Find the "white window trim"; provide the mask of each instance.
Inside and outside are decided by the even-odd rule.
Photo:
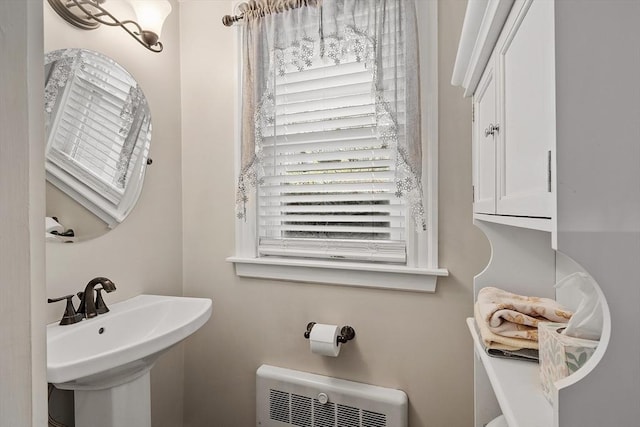
[[[435,292],[437,277],[448,276],[448,270],[438,267],[438,131],[437,2],[426,2],[416,1],[418,20],[427,24],[419,26],[419,40],[421,48],[420,63],[421,74],[427,78],[421,78],[421,98],[423,141],[423,184],[424,198],[427,211],[427,232],[417,239],[417,233],[410,233],[407,243],[409,259],[408,266],[302,259],[267,257],[257,257],[255,205],[256,193],[250,194],[245,221],[236,221],[236,255],[226,259],[235,265],[236,275],[245,277],[337,285],[341,285],[423,292]],[[241,114],[241,93],[242,69],[236,59],[237,93],[235,101],[235,120],[236,138],[240,138]],[[235,149],[236,178],[238,175],[240,160],[240,145],[237,141]],[[236,49],[240,44],[240,30],[237,28]]]
[[[412,267],[375,264],[324,261],[287,258],[254,258],[228,257],[227,261],[234,263],[237,275],[243,277],[270,279],[301,282],[329,284],[423,292],[435,292],[437,276],[448,276],[448,271],[444,269],[412,268]]]

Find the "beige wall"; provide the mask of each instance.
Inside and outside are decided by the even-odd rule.
[[[181,4],[181,40],[183,147],[183,274],[185,295],[209,297],[214,301],[212,320],[187,342],[185,354],[185,427],[247,427],[255,424],[255,369],[264,363],[405,390],[410,398],[410,427],[464,427],[472,424],[472,349],[464,318],[472,315],[472,277],[486,264],[489,249],[485,237],[471,225],[471,128],[470,103],[449,83],[466,2],[448,0],[439,2],[440,226],[440,265],[449,269],[450,277],[439,280],[436,294],[428,294],[243,279],[236,277],[232,265],[224,260],[234,252],[234,121],[235,83],[235,31],[218,24],[218,18],[231,11],[231,1],[190,1]],[[326,358],[311,354],[302,335],[307,322],[312,321],[351,325],[357,330],[357,338],[346,346],[338,358]]]
[[[119,28],[103,28],[93,31],[77,30],[56,15],[47,2],[43,0],[44,16],[45,51],[71,47],[86,48],[100,52],[116,60],[138,80],[149,102],[152,114],[153,130],[151,153],[154,162],[147,172],[144,189],[137,205],[125,222],[104,236],[86,242],[74,244],[47,244],[47,296],[56,297],[80,291],[91,278],[102,275],[110,278],[116,283],[117,291],[106,296],[107,303],[112,303],[143,293],[182,295],[181,199],[180,88],[178,10],[177,2],[173,3],[174,12],[169,16],[162,34],[165,50],[160,54],[149,52]],[[162,357],[152,372],[152,409],[154,427],[174,427],[182,425],[183,369],[183,347],[179,346]],[[47,306],[47,318],[50,323],[59,319],[64,307],[57,304]],[[109,6],[118,7],[118,1],[109,1]]]

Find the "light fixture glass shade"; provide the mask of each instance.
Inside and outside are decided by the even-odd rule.
[[[137,17],[137,22],[144,31],[149,31],[154,33],[160,38],[162,27],[166,18],[172,10],[171,3],[167,0],[130,0]]]

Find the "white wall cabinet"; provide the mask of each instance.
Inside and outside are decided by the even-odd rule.
[[[473,140],[472,144],[473,150],[473,209],[474,213],[496,214],[496,162],[497,134],[499,133],[497,116],[497,89],[495,59],[495,53],[489,61],[473,98]]]
[[[603,307],[604,327],[599,346],[589,361],[577,372],[555,384],[558,390],[550,404],[542,395],[537,364],[488,357],[478,337],[474,319],[466,319],[474,342],[474,427],[483,427],[502,412],[510,427],[637,427],[640,419],[640,339],[634,319],[640,319],[640,289],[637,270],[640,257],[640,77],[640,2],[620,0],[602,1],[552,0],[489,0],[485,2],[469,1],[452,83],[464,87],[466,96],[473,96],[473,148],[474,222],[490,240],[492,255],[486,268],[473,279],[475,296],[485,286],[495,286],[517,293],[555,298],[575,310],[577,297],[555,291],[553,284],[572,271],[586,271],[596,280]]]
[[[515,3],[505,23],[473,97],[474,213],[481,214],[533,218],[552,218],[554,198],[552,180],[555,144],[555,123],[554,28],[553,1],[525,1]],[[513,221],[512,217],[503,221]]]

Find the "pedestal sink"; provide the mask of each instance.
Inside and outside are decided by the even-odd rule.
[[[56,323],[47,326],[47,380],[58,388],[75,391],[75,413],[76,427],[151,427],[150,408],[150,371],[158,356],[199,329],[211,317],[212,303],[211,299],[147,295],[140,295],[125,301],[111,305],[108,313],[71,325],[61,326]]]

